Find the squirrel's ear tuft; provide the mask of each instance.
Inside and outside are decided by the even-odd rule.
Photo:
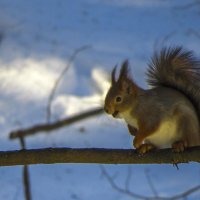
[[[120,81],[127,80],[129,76],[128,73],[129,75],[129,64],[128,60],[125,60],[122,64],[120,72],[119,79],[118,80]]]
[[[113,86],[116,82],[115,76],[116,72],[116,70],[117,66],[115,66],[112,71],[112,76],[111,74],[112,80],[112,84]]]
[[[127,94],[131,94],[131,87],[129,85],[126,89]]]

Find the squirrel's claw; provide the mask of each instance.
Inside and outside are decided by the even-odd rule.
[[[183,141],[178,141],[172,144],[172,151],[178,153],[183,152],[188,146],[188,142],[185,140],[181,140]]]
[[[143,144],[138,148],[137,149],[138,153],[140,154],[144,154],[156,148],[154,145],[150,144]]]

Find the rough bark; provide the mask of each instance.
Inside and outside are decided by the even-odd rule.
[[[56,148],[36,149],[30,150],[26,150],[10,151],[0,152],[0,166],[30,165],[35,164],[44,164],[67,163],[77,163],[110,164],[172,164],[194,162],[200,162],[200,147],[192,147],[181,153],[174,153],[169,149],[165,149],[159,150],[152,152],[150,152],[144,155],[139,155],[135,150],[129,149],[101,149],[95,148],[87,149]]]

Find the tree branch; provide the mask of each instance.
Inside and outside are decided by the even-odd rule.
[[[123,194],[131,197],[136,199],[145,200],[177,200],[181,199],[186,198],[190,195],[194,193],[199,191],[200,189],[200,185],[195,186],[179,194],[172,196],[168,197],[160,196],[157,194],[156,195],[151,197],[143,195],[138,194],[126,188],[124,188],[118,185],[114,180],[109,174],[103,166],[100,166],[102,172],[105,177],[108,181],[112,188],[119,192]]]
[[[23,179],[24,187],[25,199],[27,200],[31,200],[31,196],[30,181],[29,170],[28,165],[24,165],[23,168]],[[23,137],[19,138],[22,149],[23,150],[27,149],[26,148],[25,141]]]
[[[53,123],[47,124],[41,124],[33,126],[29,128],[20,130],[12,131],[9,136],[11,138],[9,139],[14,139],[23,137],[28,136],[39,133],[40,132],[50,132],[68,125],[70,125],[76,122],[93,116],[96,115],[103,113],[103,109],[101,108],[95,108],[97,109],[90,110],[86,112],[79,114],[57,121]]]
[[[71,56],[70,55],[69,61],[68,63],[59,76],[57,80],[56,80],[54,85],[52,89],[48,100],[47,111],[47,122],[51,121],[50,120],[51,114],[51,109],[52,101],[55,95],[56,90],[63,77],[69,68],[71,64],[79,52],[80,52],[89,48],[91,48],[91,46],[87,45],[85,45],[75,50]]]
[[[149,174],[149,170],[147,168],[145,171],[145,175],[149,186],[151,190],[155,197],[158,197],[159,196],[157,191],[153,183]]]
[[[103,149],[93,148],[89,149],[85,148],[81,149],[61,148],[48,148],[44,149],[24,150],[0,152],[0,166],[30,165],[35,164],[44,164],[67,163],[91,163],[98,164],[96,163],[105,164],[168,164],[181,163],[196,162],[200,162],[200,147],[192,147],[181,153],[174,153],[169,149],[163,149],[148,153],[144,155],[139,155],[135,150],[129,149]]]
[[[146,196],[140,195],[129,190],[130,189],[124,188],[123,188],[117,185],[113,179],[108,173],[104,167],[102,166],[100,166],[102,171],[102,173],[106,178],[112,187],[112,188],[121,193],[131,197],[133,198],[145,200],[148,200],[148,197]]]

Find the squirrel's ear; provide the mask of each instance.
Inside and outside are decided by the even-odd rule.
[[[128,60],[125,60],[122,64],[119,77],[118,81],[120,82],[128,79],[129,65]]]
[[[117,66],[115,66],[112,71],[112,76],[111,74],[112,80],[112,84],[113,86],[116,82],[115,76],[116,72],[116,70]]]
[[[134,88],[132,83],[128,80],[126,81],[122,81],[121,83],[121,87],[123,91],[127,94],[131,94],[133,92],[133,88]]]
[[[126,89],[127,94],[131,94],[131,86],[129,84]]]

